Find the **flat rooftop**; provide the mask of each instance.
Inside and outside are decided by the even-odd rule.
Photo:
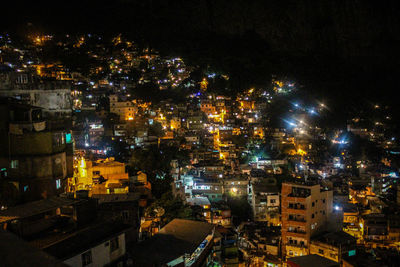
[[[36,248],[32,247],[26,242],[19,238],[13,234],[2,230],[0,230],[0,250],[1,266],[25,267],[26,266],[53,266],[62,267],[67,266],[59,260]]]
[[[155,264],[156,266],[165,264],[187,253],[193,253],[200,244],[205,240],[207,236],[211,234],[214,228],[214,225],[204,222],[180,219],[175,219],[162,228],[156,235],[149,239],[135,245],[130,252],[133,254],[134,264],[138,266],[151,266]]]
[[[51,197],[51,198],[35,201],[9,208],[5,210],[0,211],[0,223],[2,223],[17,219],[25,218],[29,217],[49,211],[53,210],[60,207],[67,206],[81,202],[87,200],[82,200],[72,199],[60,197]]]
[[[73,233],[61,241],[49,246],[43,249],[45,252],[59,259],[65,260],[85,251],[90,248],[102,243],[111,238],[116,236],[132,227],[132,226],[124,224],[120,222],[109,221],[98,224],[90,226],[82,230]]]
[[[295,267],[309,267],[313,266],[324,267],[338,267],[341,265],[338,263],[318,255],[314,254],[310,254],[310,255],[294,257],[287,259],[288,266]]]

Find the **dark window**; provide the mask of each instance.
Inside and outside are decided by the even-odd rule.
[[[129,215],[129,211],[123,210],[125,211],[120,212],[122,213],[122,217],[124,220],[128,220],[130,216]]]
[[[325,203],[325,199],[323,199],[323,203]]]
[[[112,252],[118,249],[119,247],[119,242],[118,237],[114,238],[110,241],[110,252]]]
[[[311,217],[314,218],[315,217],[313,213]]]
[[[82,266],[86,266],[92,263],[92,255],[90,250],[86,252],[81,255],[82,262]]]
[[[324,251],[321,249],[319,249],[319,253],[322,254],[324,254]]]
[[[316,206],[315,205],[314,201],[313,203],[312,201],[312,207]]]

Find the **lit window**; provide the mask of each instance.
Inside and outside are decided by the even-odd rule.
[[[19,161],[17,160],[12,160],[11,163],[11,168],[13,169],[17,169],[19,164]]]
[[[56,189],[60,189],[61,187],[61,181],[62,180],[58,179],[56,181]]]

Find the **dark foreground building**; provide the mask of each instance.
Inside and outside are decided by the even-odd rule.
[[[134,266],[202,266],[211,260],[210,255],[212,251],[214,240],[214,234],[215,226],[211,224],[203,222],[179,219],[175,219],[161,229],[155,236],[136,245],[132,250],[134,262]]]

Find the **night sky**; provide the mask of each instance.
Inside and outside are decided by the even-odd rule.
[[[148,1],[118,0],[104,3],[98,1],[13,1],[10,7],[3,9],[1,20],[2,30],[21,35],[32,32],[69,33],[79,33],[96,32],[108,35],[120,33],[154,47],[163,53],[180,55],[197,64],[214,65],[218,68],[240,78],[244,85],[260,83],[271,74],[285,75],[299,81],[307,91],[318,97],[328,97],[339,111],[348,111],[370,103],[381,102],[396,106],[398,100],[394,96],[398,90],[400,36],[399,9],[394,1],[361,1],[355,0],[331,1],[327,0],[313,1],[306,0],[290,1],[255,1],[225,0],[221,1],[203,0]]]

